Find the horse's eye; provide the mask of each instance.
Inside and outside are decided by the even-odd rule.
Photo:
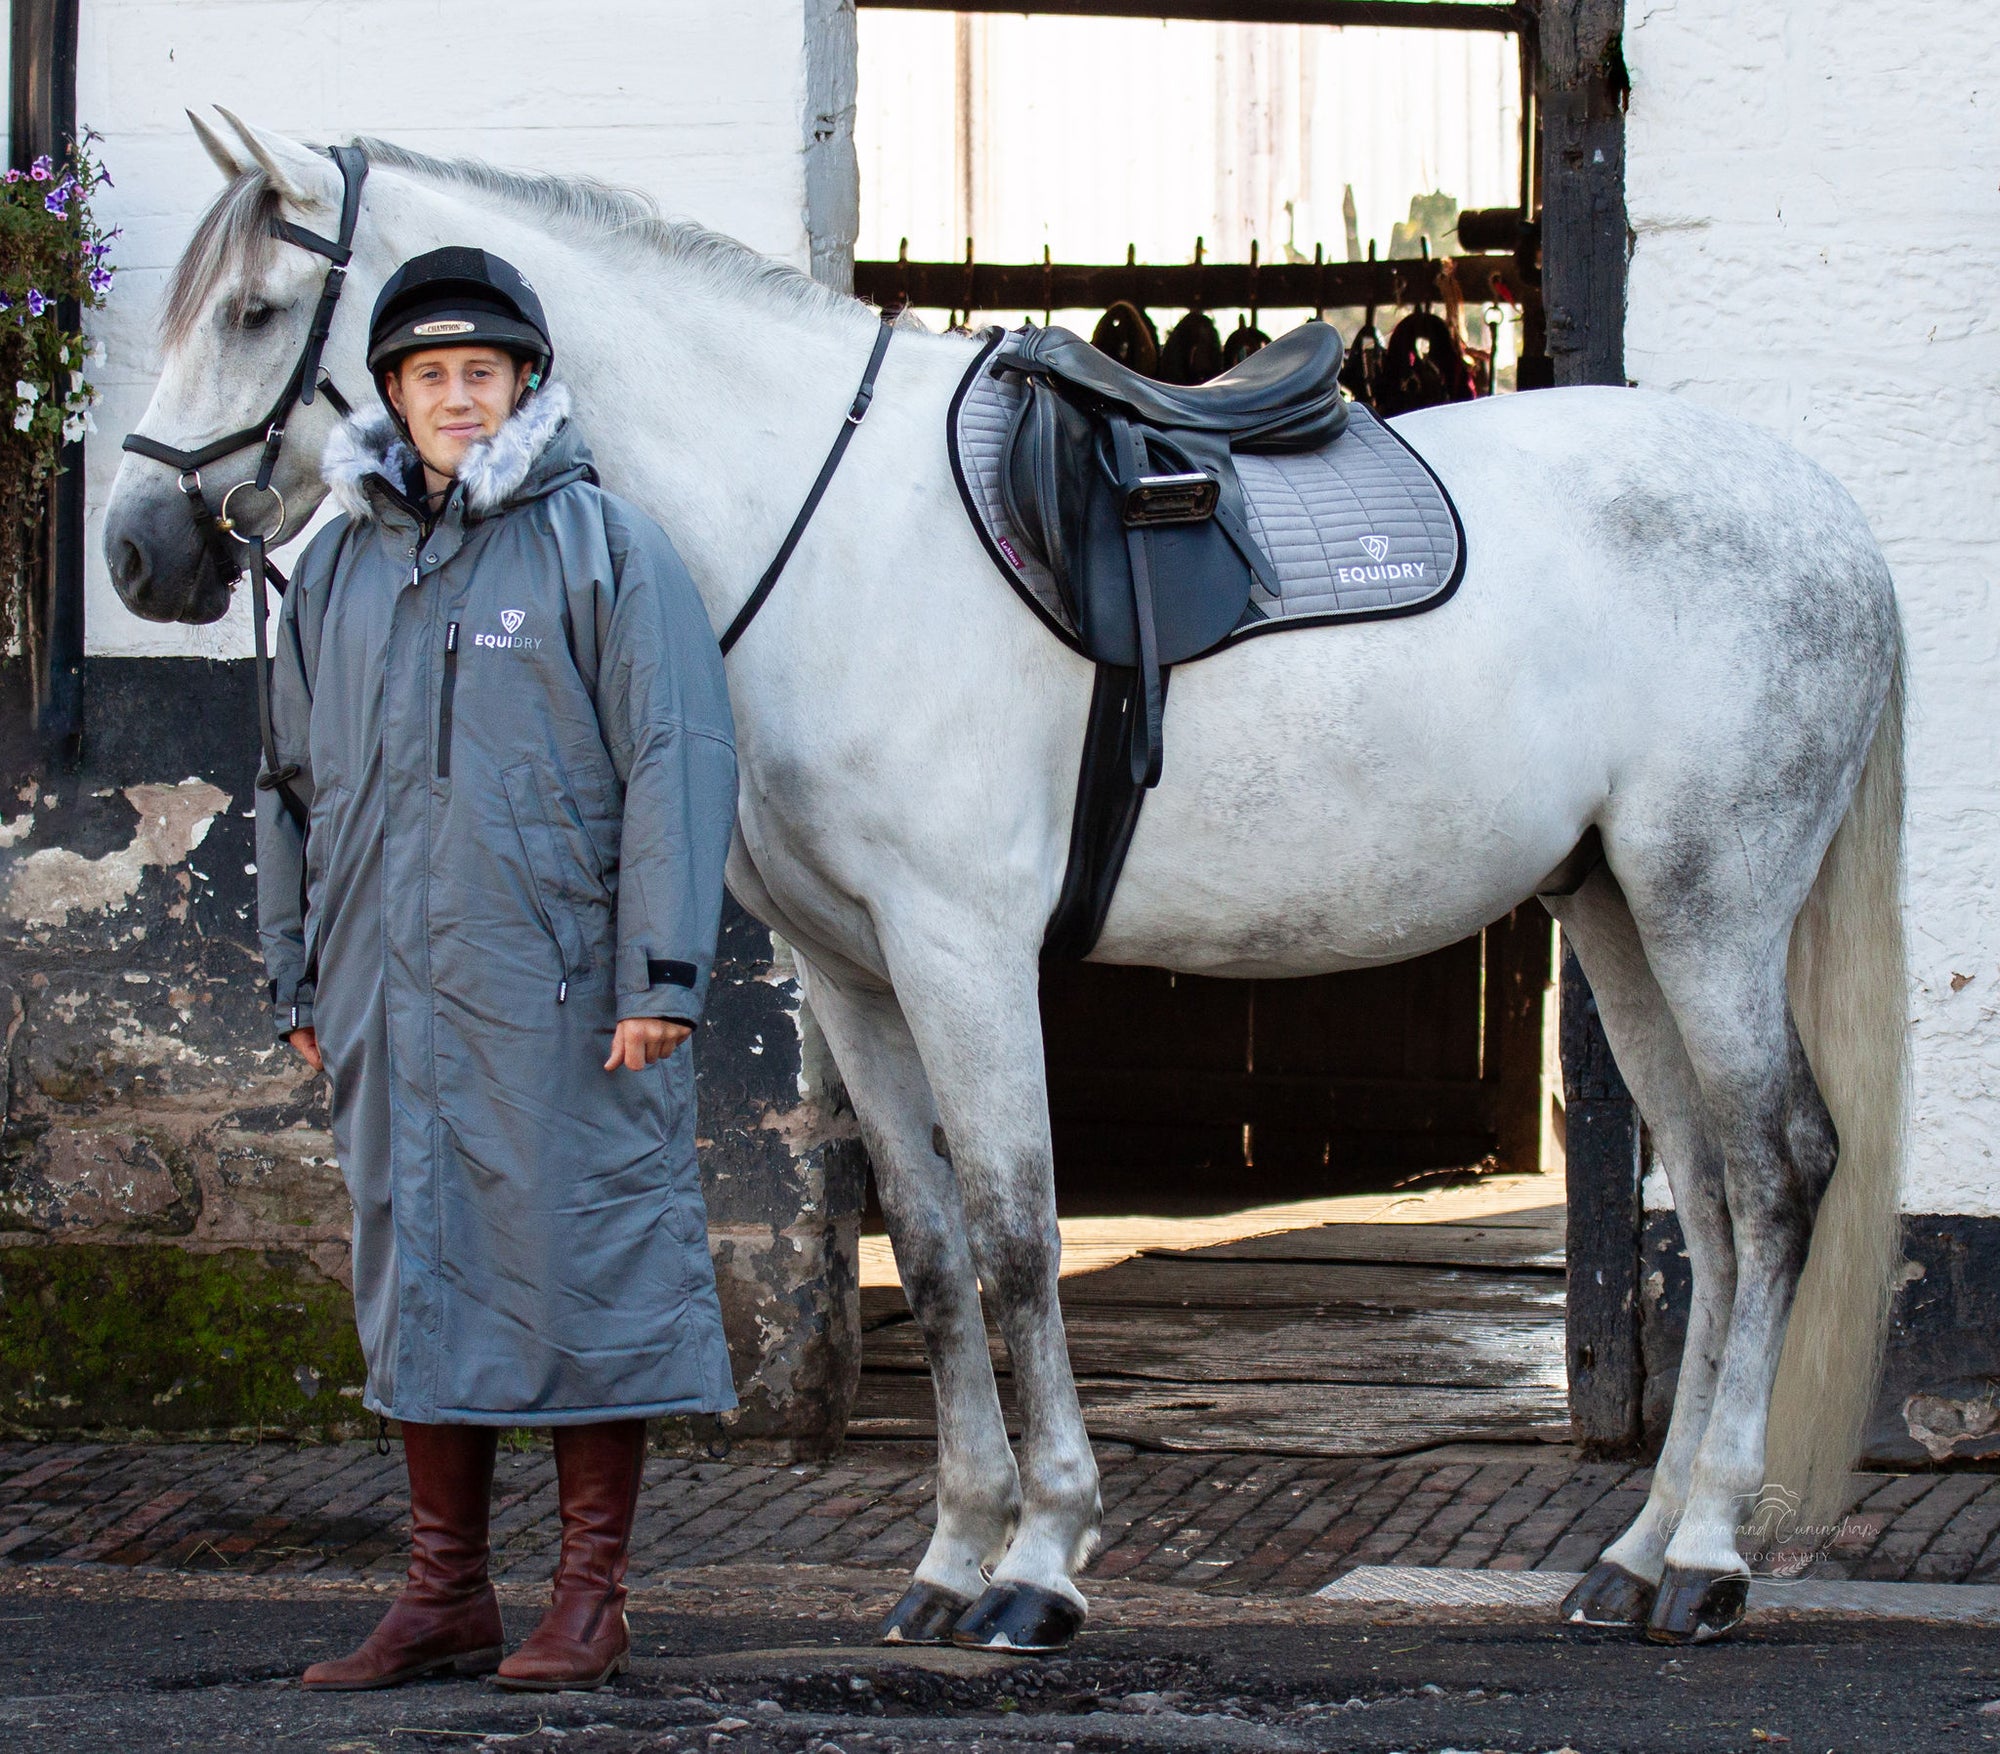
[[[260,329],[269,323],[274,313],[272,306],[260,303],[251,303],[242,307],[238,315],[238,324],[242,329],[251,330]]]

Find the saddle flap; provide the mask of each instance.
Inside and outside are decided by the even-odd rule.
[[[1073,614],[1076,605],[1067,582],[1084,540],[1093,436],[1092,422],[1045,380],[1022,379],[1024,391],[1008,433],[999,484],[1007,514],[1033,556],[1052,572]]]
[[[1154,471],[1171,474],[1201,473],[1218,482],[1219,502],[1215,513],[1200,520],[1136,527],[1127,522],[1126,505],[1134,483],[1116,469],[1108,443],[1095,446],[1081,563],[1068,580],[1076,601],[1079,634],[1087,652],[1101,662],[1129,666],[1141,663],[1142,647],[1134,585],[1131,541],[1135,536],[1145,544],[1156,663],[1169,666],[1214,648],[1243,620],[1252,592],[1254,544],[1245,531],[1233,536],[1216,457],[1172,437],[1136,427],[1140,479]]]

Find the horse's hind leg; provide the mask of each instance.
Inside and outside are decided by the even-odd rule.
[[[1643,1625],[1651,1613],[1670,1538],[1683,1513],[1698,1447],[1707,1426],[1735,1288],[1736,1267],[1724,1190],[1723,1151],[1706,1119],[1699,1086],[1676,1023],[1653,975],[1626,900],[1608,869],[1600,867],[1576,894],[1547,902],[1588,977],[1612,1050],[1646,1120],[1674,1193],[1691,1267],[1692,1301],[1672,1415],[1645,1506],[1563,1604],[1565,1618],[1581,1624]]]
[[[1741,1618],[1749,1577],[1736,1537],[1762,1498],[1769,1408],[1786,1330],[1822,1198],[1832,1178],[1839,1150],[1835,1130],[1794,1025],[1785,988],[1789,917],[1783,929],[1759,944],[1648,942],[1653,965],[1670,1000],[1700,1086],[1709,1127],[1724,1149],[1725,1187],[1736,1268],[1727,1332],[1709,1415],[1696,1452],[1684,1510],[1666,1548],[1666,1565],[1648,1627],[1648,1636],[1671,1642],[1716,1636]]]
[[[832,1048],[865,1135],[907,1302],[923,1337],[934,1383],[939,1436],[936,1529],[910,1588],[880,1630],[888,1642],[942,1643],[985,1587],[986,1573],[1003,1555],[1019,1515],[1020,1489],[997,1392],[959,1190],[950,1165],[934,1149],[937,1119],[929,1083],[902,1012],[890,994],[836,983],[805,964],[807,997]]]

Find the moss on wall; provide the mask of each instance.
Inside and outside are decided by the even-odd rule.
[[[365,1375],[346,1289],[322,1276],[304,1257],[284,1251],[240,1249],[201,1254],[173,1245],[55,1245],[0,1249],[0,1428],[24,1434],[153,1432],[180,1435],[256,1430],[329,1437],[357,1432],[368,1420],[357,1394]]]

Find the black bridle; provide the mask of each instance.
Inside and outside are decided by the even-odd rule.
[[[276,216],[270,222],[271,236],[326,258],[329,264],[299,361],[266,415],[256,423],[193,449],[180,449],[134,431],[123,440],[123,449],[176,468],[194,527],[225,585],[247,572],[251,581],[257,700],[263,767],[256,784],[273,792],[303,830],[308,812],[290,784],[301,770],[278,762],[271,712],[266,579],[274,579],[281,594],[289,582],[267,558],[266,542],[283,528],[286,518],[283,496],[271,483],[292,409],[322,394],[341,417],[353,411],[320,363],[344,285],[368,170],[368,159],[358,147],[336,146],[327,151],[342,173],[344,187],[338,237],[331,240]],[[261,442],[262,449],[254,476],[225,491],[219,508],[211,509],[201,477],[201,469]],[[243,533],[229,514],[230,500],[245,487],[276,498],[279,517],[266,533]]]

